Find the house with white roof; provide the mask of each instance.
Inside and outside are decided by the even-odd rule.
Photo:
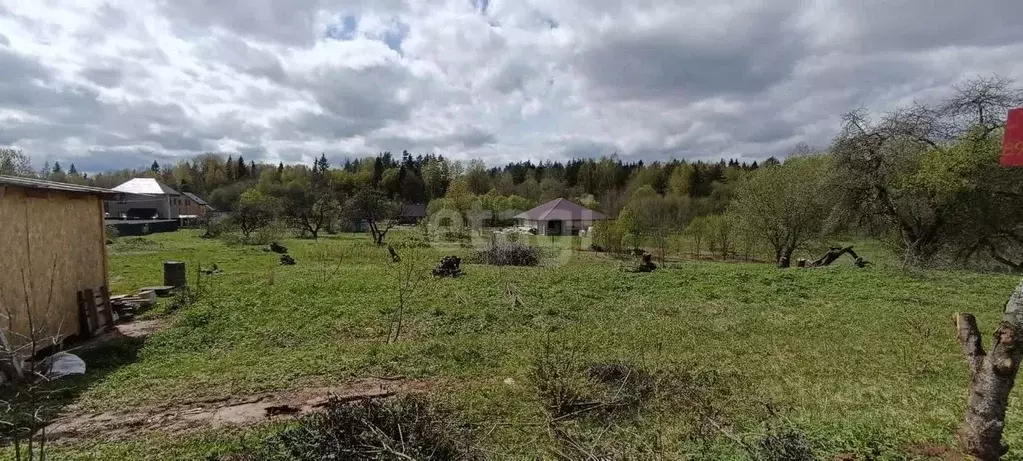
[[[113,219],[140,219],[155,220],[178,219],[179,215],[177,203],[180,199],[182,194],[152,178],[134,178],[112,189],[123,194],[118,201],[107,201],[106,206],[107,217]]]

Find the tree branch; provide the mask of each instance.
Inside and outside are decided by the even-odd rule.
[[[981,335],[974,315],[967,313],[957,313],[953,315],[956,324],[957,340],[960,344],[965,355],[972,376],[979,372],[983,361],[986,355],[982,345]]]

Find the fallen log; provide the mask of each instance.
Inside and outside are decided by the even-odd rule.
[[[958,340],[966,357],[970,375],[969,397],[964,420],[958,432],[958,438],[964,452],[983,461],[1000,459],[1009,449],[1001,442],[1009,396],[1023,355],[1023,283],[1016,288],[1005,307],[1002,320],[995,331],[990,353],[984,351],[980,332],[975,317],[968,313],[958,313],[954,316]]]
[[[833,247],[824,255],[820,258],[807,264],[808,267],[823,267],[828,266],[845,254],[849,254],[854,259],[854,265],[861,268],[866,266],[870,263],[857,255],[853,249],[853,246],[843,247]]]

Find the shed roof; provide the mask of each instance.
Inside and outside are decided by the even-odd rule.
[[[113,188],[114,192],[115,191],[133,194],[150,195],[167,195],[178,196],[182,194],[152,178],[134,178]]]
[[[101,195],[115,195],[119,192],[110,189],[66,183],[22,177],[0,175],[0,185],[12,186],[30,189],[52,190],[59,191]]]
[[[536,221],[549,221],[553,220],[557,221],[570,220],[599,220],[606,219],[606,216],[599,212],[587,208],[563,198],[559,198],[538,206],[528,211],[516,215],[514,219],[522,219]]]
[[[200,205],[207,206],[208,206],[208,203],[199,197],[192,193],[188,192],[183,192],[182,194],[196,203]]]

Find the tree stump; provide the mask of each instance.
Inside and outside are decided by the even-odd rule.
[[[958,432],[958,438],[964,452],[983,461],[1000,459],[1009,449],[1001,443],[1009,397],[1023,354],[1023,284],[1020,284],[1010,298],[1003,312],[1003,317],[994,334],[994,340],[989,353],[984,351],[980,332],[974,316],[968,313],[956,313],[955,320],[958,340],[966,357],[970,375],[969,399],[963,424]]]
[[[460,268],[460,258],[456,256],[445,256],[441,261],[433,270],[433,275],[440,277],[457,277],[463,274]]]

